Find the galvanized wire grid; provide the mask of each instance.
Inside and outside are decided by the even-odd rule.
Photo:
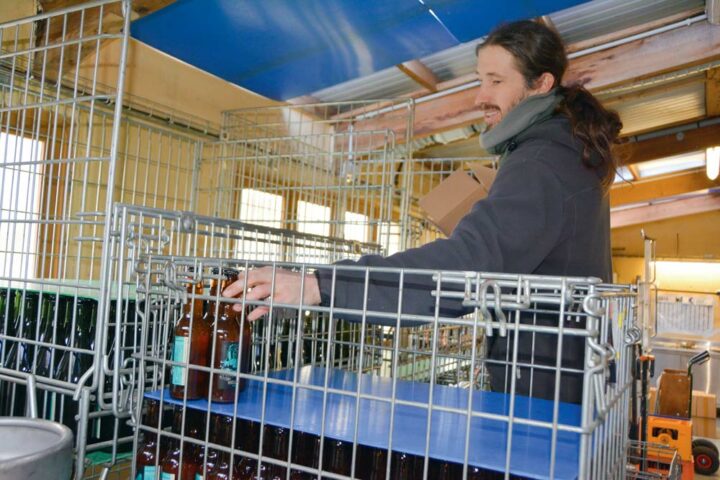
[[[436,298],[462,301],[471,314],[460,318],[375,311],[371,305],[361,309],[273,303],[272,299],[258,302],[213,298],[250,307],[268,305],[272,314],[253,326],[250,347],[251,367],[247,372],[234,371],[237,385],[241,379],[261,381],[261,412],[256,424],[235,417],[232,404],[226,421],[232,423],[233,443],[225,444],[212,436],[211,428],[223,415],[204,416],[204,434],[177,431],[141,423],[143,409],[147,404],[146,393],[156,395],[170,385],[169,372],[173,367],[208,372],[210,385],[215,376],[229,374],[224,369],[178,363],[172,357],[172,333],[181,305],[196,298],[206,301],[214,300],[209,294],[187,296],[181,292],[191,282],[208,282],[213,267],[230,267],[243,271],[267,265],[309,273],[316,269],[354,270],[350,267],[286,263],[282,261],[242,260],[231,254],[238,237],[219,227],[231,224],[201,217],[177,217],[163,230],[160,218],[172,219],[174,215],[137,207],[122,207],[140,216],[121,215],[130,229],[120,228],[118,264],[128,264],[124,271],[133,271],[139,303],[143,305],[130,329],[139,332],[141,348],[134,351],[137,379],[126,383],[138,386],[132,397],[134,421],[137,425],[136,447],[153,431],[161,438],[172,439],[183,449],[227,452],[231,461],[249,469],[277,469],[281,478],[289,478],[292,472],[342,479],[358,472],[366,446],[358,441],[358,428],[353,427],[353,440],[343,448],[350,448],[349,471],[338,472],[322,467],[332,461],[322,454],[338,448],[332,436],[327,437],[329,397],[341,395],[357,406],[368,399],[389,405],[390,425],[384,464],[388,475],[399,461],[393,448],[393,412],[407,404],[432,412],[449,412],[465,417],[467,427],[479,419],[498,420],[513,426],[526,425],[548,430],[551,434],[548,470],[540,475],[555,479],[555,463],[563,454],[557,446],[559,432],[576,432],[580,437],[578,468],[581,478],[618,478],[624,473],[633,345],[639,340],[633,314],[635,291],[626,287],[599,285],[596,280],[490,274],[360,268],[365,276],[381,272],[396,274],[402,286],[404,275],[426,275],[436,283]],[[503,365],[509,382],[508,392],[512,400],[517,370],[528,367],[530,371],[573,372],[583,375],[582,418],[578,425],[562,423],[559,416],[560,375],[555,375],[555,409],[551,421],[529,420],[511,408],[505,415],[472,410],[471,393],[484,387],[481,374],[488,362]],[[289,387],[293,400],[311,391],[322,393],[319,464],[307,465],[292,455],[293,438],[306,438],[302,428],[287,429],[287,447],[279,457],[265,442],[279,435],[266,408],[277,386]],[[516,358],[488,359],[483,355],[484,339],[490,330],[505,342],[514,337],[507,332],[552,333],[560,337],[585,338],[586,365],[578,369],[555,364],[521,363]],[[448,369],[454,372],[449,382],[467,389],[468,406],[462,409],[434,403],[432,394],[424,401],[408,401],[396,396],[396,385],[406,377],[439,385]],[[393,393],[385,397],[362,392],[359,386],[339,389],[329,384],[329,372],[319,384],[310,384],[297,373],[307,366],[362,375],[372,374],[390,379]],[[436,435],[427,424],[425,452],[414,461],[423,478],[433,478],[436,460],[430,456],[429,444]],[[213,405],[208,395],[199,401],[180,400],[183,426],[195,416],[188,413]],[[468,427],[465,434],[447,441],[461,442],[465,460],[457,468],[471,479],[473,465],[468,462],[471,447]],[[521,316],[554,313],[558,322],[555,327],[521,322]],[[257,451],[236,442],[249,429],[259,429]],[[509,479],[513,463],[511,435],[505,445],[505,477]],[[401,329],[405,321],[430,322],[429,329]],[[284,381],[274,373],[290,367],[294,373]],[[290,425],[297,425],[294,400],[290,404]],[[354,426],[367,422],[355,407]],[[177,403],[161,396],[160,407],[166,409]],[[446,348],[451,334],[458,350]],[[137,226],[143,225],[148,233],[139,236]],[[349,316],[362,321],[349,323],[343,320]],[[382,318],[387,326],[372,324]]]

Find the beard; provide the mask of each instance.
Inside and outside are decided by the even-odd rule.
[[[496,111],[499,115],[499,119],[493,124],[485,122],[485,132],[490,130],[501,123],[507,114],[513,110],[522,102],[527,99],[530,95],[528,90],[523,90],[522,94],[513,100],[505,112],[497,105],[488,103],[481,103],[478,108],[483,111]]]

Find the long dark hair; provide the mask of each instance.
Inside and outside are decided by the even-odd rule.
[[[554,30],[534,21],[524,20],[501,25],[491,32],[484,42],[477,47],[478,52],[483,47],[493,45],[501,47],[512,54],[528,88],[533,88],[537,79],[545,72],[550,73],[554,79],[554,85],[563,99],[557,108],[558,113],[568,116],[574,134],[584,145],[582,161],[589,168],[596,169],[601,173],[603,185],[607,188],[612,184],[616,169],[616,161],[612,149],[617,143],[622,124],[616,112],[605,109],[595,97],[581,85],[560,85],[568,65],[568,61],[562,39]]]

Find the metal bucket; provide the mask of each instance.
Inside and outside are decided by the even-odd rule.
[[[70,478],[72,473],[73,451],[73,435],[69,428],[61,424],[45,420],[26,418],[5,417],[0,419],[0,480],[43,480],[52,479],[65,480]]]

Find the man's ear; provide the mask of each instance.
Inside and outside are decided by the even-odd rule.
[[[555,84],[555,80],[552,74],[548,72],[544,72],[536,79],[535,83],[534,94],[543,94],[547,93],[554,88]]]

